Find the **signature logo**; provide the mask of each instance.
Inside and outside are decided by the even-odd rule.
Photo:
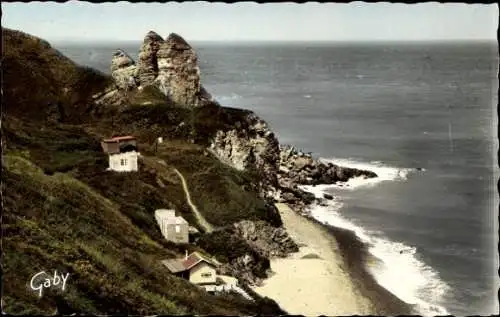
[[[39,297],[42,297],[43,289],[45,288],[56,287],[60,285],[63,292],[65,290],[66,282],[69,277],[69,273],[58,275],[56,269],[53,276],[48,275],[45,271],[40,272],[34,275],[31,280],[30,285],[32,290],[39,292]]]

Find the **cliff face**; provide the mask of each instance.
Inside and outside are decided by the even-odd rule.
[[[280,150],[279,146],[279,142],[275,135],[269,128],[266,122],[255,115],[251,113],[245,117],[245,122],[236,122],[233,129],[226,131],[219,130],[216,135],[211,146],[212,151],[223,161],[231,165],[239,170],[249,170],[253,169],[262,173],[262,185],[271,191],[277,186],[277,176]]]

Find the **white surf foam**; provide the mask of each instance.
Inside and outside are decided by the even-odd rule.
[[[404,301],[415,306],[419,314],[424,316],[447,315],[448,311],[441,305],[444,295],[449,291],[450,287],[440,279],[437,272],[420,260],[417,248],[389,240],[379,231],[369,231],[354,222],[343,217],[339,212],[343,204],[340,197],[334,197],[334,199],[327,202],[327,206],[314,205],[311,211],[312,216],[319,221],[333,226],[350,230],[354,232],[362,242],[368,246],[368,252],[380,261],[368,265],[368,269],[380,285]],[[399,179],[404,180],[412,169],[405,169],[383,166],[381,162],[362,163],[335,159],[330,161],[341,166],[345,166],[374,171],[380,177],[374,181],[370,180],[360,180],[349,183],[351,189],[366,185],[373,185],[381,181]],[[322,198],[325,192],[332,185],[320,185],[316,186],[300,186],[305,190],[312,193],[318,198]]]
[[[237,100],[242,98],[241,96],[235,93],[230,93],[232,94],[228,95],[214,96],[217,101],[222,102],[226,101]]]
[[[350,159],[324,158],[320,158],[320,161],[326,163],[332,163],[342,167],[356,168],[357,169],[372,171],[376,173],[379,176],[375,178],[369,178],[357,177],[349,179],[347,182],[331,186],[343,189],[351,190],[363,187],[373,186],[383,181],[406,180],[410,173],[417,172],[417,169],[407,168],[402,168],[387,166],[379,161],[373,161],[369,163],[355,161]],[[423,168],[422,171],[426,171]]]

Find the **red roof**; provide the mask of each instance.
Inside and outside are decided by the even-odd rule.
[[[197,252],[195,252],[190,255],[189,255],[187,259],[182,262],[182,264],[185,268],[187,270],[191,269],[193,267],[200,262],[203,261],[213,266],[217,266],[217,264],[213,261]]]
[[[220,263],[213,259],[204,256],[198,252],[194,252],[185,259],[175,259],[165,260],[161,262],[173,273],[177,273],[187,271],[191,269],[197,265],[201,262],[205,262],[214,267],[219,266]]]
[[[108,139],[104,139],[104,142],[116,142],[129,140],[133,140],[137,139],[133,136],[117,136],[119,137],[115,137]]]

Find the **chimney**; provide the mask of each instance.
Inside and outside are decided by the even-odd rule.
[[[189,251],[185,250],[185,260],[187,260],[188,256],[188,252]]]

